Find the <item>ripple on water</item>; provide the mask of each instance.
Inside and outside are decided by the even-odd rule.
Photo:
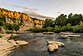
[[[39,32],[38,34],[28,35],[29,36],[25,35],[27,36],[23,39],[25,39],[30,42],[29,44],[25,46],[21,46],[21,47],[16,49],[15,51],[8,55],[9,56],[83,56],[83,37],[82,36],[80,37],[71,37],[67,39],[59,39],[60,36],[61,38],[60,34],[53,34],[49,35],[41,34],[39,36]],[[49,40],[53,40],[63,42],[65,45],[65,47],[58,47],[60,48],[56,51],[52,53],[49,53],[47,47],[47,42],[46,41]],[[22,36],[21,40],[23,38]]]

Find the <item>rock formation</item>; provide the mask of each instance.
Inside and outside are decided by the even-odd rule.
[[[0,33],[5,33],[5,29],[1,26],[0,27]]]
[[[48,50],[51,52],[53,52],[53,51],[58,49],[58,46],[62,46],[66,45],[61,42],[51,41],[47,41],[48,46]]]
[[[35,27],[42,28],[43,24],[44,24],[44,20],[41,20],[36,18],[32,18],[29,16],[27,14],[14,11],[10,11],[5,9],[1,9],[0,7],[0,16],[1,14],[0,19],[2,17],[6,17],[2,19],[5,19],[5,23],[13,24],[17,24],[21,23],[22,25],[20,27],[20,31],[25,30],[27,30],[31,28],[34,28],[34,24],[36,24]]]

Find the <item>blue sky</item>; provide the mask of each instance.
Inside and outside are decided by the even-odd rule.
[[[3,8],[7,9],[12,11],[23,12],[27,14],[32,17],[35,17],[40,19],[51,18],[52,19],[57,17],[61,14],[67,14],[68,15],[70,13],[76,14],[74,13],[81,14],[79,13],[83,14],[83,0],[0,0],[0,7]]]

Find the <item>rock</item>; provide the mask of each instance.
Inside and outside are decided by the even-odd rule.
[[[43,32],[43,34],[54,34],[54,32]]]
[[[13,40],[9,40],[7,41],[13,45],[13,46],[17,46],[16,42]]]
[[[53,41],[47,41],[48,46],[50,44],[56,45],[57,44],[58,46],[62,46],[66,45],[61,42]]]
[[[55,43],[59,46],[64,46],[66,45],[61,42],[57,42]]]
[[[17,40],[16,43],[19,45],[25,45],[29,43],[25,41],[24,41]]]
[[[5,29],[1,26],[0,27],[0,33],[5,33]]]
[[[58,45],[56,44],[54,45],[48,45],[48,51],[53,52],[53,51],[58,49]]]

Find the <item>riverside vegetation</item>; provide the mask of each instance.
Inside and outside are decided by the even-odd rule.
[[[69,31],[77,33],[83,33],[83,16],[80,14],[74,14],[74,16],[71,12],[68,16],[67,18],[67,15],[62,14],[56,18],[56,20],[49,19],[45,19],[45,25],[44,23],[43,28],[37,28],[29,29],[29,31],[38,32],[45,32],[43,31],[47,32],[50,31],[48,32],[53,32],[57,33],[61,32],[65,32]]]

